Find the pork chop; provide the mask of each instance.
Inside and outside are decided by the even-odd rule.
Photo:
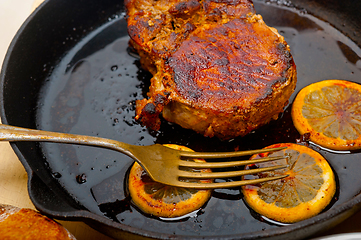
[[[126,0],[128,29],[131,46],[140,54],[142,67],[151,72],[153,76],[147,99],[137,100],[136,119],[149,128],[158,130],[161,124],[160,115],[166,120],[210,137],[216,136],[222,139],[229,139],[239,136],[243,136],[274,119],[282,112],[295,88],[296,82],[296,67],[288,45],[276,29],[266,25],[261,16],[255,13],[252,0],[191,0],[187,1],[143,0]]]

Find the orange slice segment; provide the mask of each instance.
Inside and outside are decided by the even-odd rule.
[[[297,95],[293,104],[291,113],[294,125],[300,134],[310,134],[309,140],[323,147],[335,150],[353,150],[361,148],[361,85],[359,84],[343,80],[326,80],[309,85],[302,89]]]
[[[129,182],[128,186],[130,195],[132,200],[137,207],[145,213],[158,217],[169,218],[173,218],[182,216],[201,208],[209,199],[211,195],[212,190],[201,190],[175,187],[166,185],[153,181],[142,167],[138,163],[134,163],[129,174]],[[186,147],[172,144],[166,144],[163,146],[186,151],[193,151]],[[198,180],[201,182],[212,182],[212,180]],[[210,172],[210,169],[200,169],[204,172]],[[195,161],[205,161],[202,159],[195,159]]]
[[[242,187],[244,198],[249,207],[261,215],[276,221],[286,223],[294,223],[314,216],[321,212],[331,201],[336,191],[336,183],[334,174],[328,162],[317,152],[305,146],[291,143],[283,143],[281,144],[275,144],[266,148],[275,147],[287,147],[286,149],[272,153],[267,153],[255,155],[250,158],[253,159],[268,156],[284,156],[286,159],[249,166],[246,168],[271,166],[274,165],[285,164],[289,166],[288,168],[263,173],[255,175],[248,175],[243,178],[247,179],[274,176],[282,174],[290,175],[283,179],[255,185],[247,185]]]

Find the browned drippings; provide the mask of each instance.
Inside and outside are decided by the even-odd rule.
[[[64,56],[49,77],[48,85],[44,87],[37,116],[38,125],[40,129],[98,136],[114,139],[137,145],[147,145],[155,143],[185,145],[196,151],[226,151],[262,148],[275,143],[300,141],[301,137],[293,125],[290,115],[290,106],[278,119],[244,137],[222,142],[215,138],[206,138],[194,132],[172,124],[163,123],[159,132],[152,132],[141,126],[134,119],[135,113],[134,104],[136,100],[146,97],[151,74],[139,68],[139,61],[127,53],[128,39],[125,20],[120,18],[112,21],[97,29],[82,40]],[[128,170],[132,163],[131,159],[117,152],[91,147],[44,143],[42,147],[54,176],[78,202],[91,211],[127,225],[153,232],[197,236],[239,234],[265,230],[279,226],[256,218],[243,202],[240,189],[229,189],[215,190],[209,202],[196,214],[179,220],[167,221],[144,215],[133,207],[128,196],[124,180]],[[276,27],[290,45],[292,54],[297,65],[298,81],[296,90],[290,100],[290,104],[299,90],[310,83],[326,79],[343,79],[357,82],[361,82],[361,50],[345,36],[328,24],[294,8],[255,2],[257,13],[261,14],[268,25]],[[330,208],[340,205],[360,192],[361,180],[358,176],[361,168],[360,153],[341,154],[325,151],[310,145],[328,160],[338,177],[339,185],[339,194]]]

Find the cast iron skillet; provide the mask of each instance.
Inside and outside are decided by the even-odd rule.
[[[1,74],[1,117],[4,124],[33,128],[37,128],[37,112],[40,92],[53,68],[69,49],[94,29],[108,22],[123,11],[123,2],[116,0],[91,1],[87,0],[47,0],[25,22],[15,37],[6,56]],[[60,185],[49,169],[46,163],[46,158],[39,143],[25,142],[11,144],[14,150],[27,171],[29,177],[28,184],[29,195],[35,206],[43,213],[58,219],[71,220],[82,220],[94,228],[112,237],[119,239],[128,239],[133,236],[141,239],[150,237],[163,239],[170,238],[189,239],[189,237],[171,235],[142,230],[115,222],[98,214],[89,211],[70,196]],[[245,239],[259,238],[272,239],[300,239],[325,230],[339,223],[360,209],[361,205],[361,195],[357,195],[350,200],[324,213],[310,219],[288,226],[242,235],[214,236],[219,238],[230,239],[240,238]],[[309,0],[293,0],[292,4],[330,23],[360,46],[361,32],[361,16],[358,11],[361,7],[361,2],[357,0],[340,1],[334,0],[321,1]],[[290,2],[283,1],[288,6]]]

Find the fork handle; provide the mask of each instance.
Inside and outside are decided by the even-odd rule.
[[[49,142],[62,143],[83,145],[96,146],[116,150],[121,152],[131,157],[133,157],[132,153],[126,149],[130,149],[133,145],[109,139],[98,137],[66,133],[53,132],[49,131],[40,130],[18,127],[2,124],[0,124],[0,141],[30,141]]]

